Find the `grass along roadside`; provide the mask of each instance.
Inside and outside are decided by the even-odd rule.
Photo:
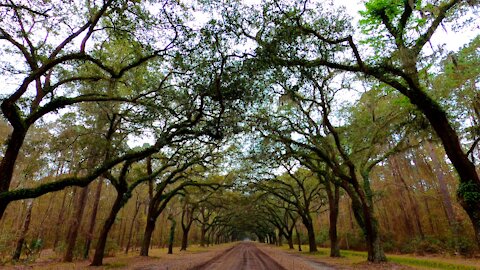
[[[419,269],[433,269],[456,270],[471,270],[480,269],[480,260],[476,259],[467,259],[459,257],[422,256],[410,255],[387,254],[388,261],[398,264],[408,266]],[[327,248],[319,248],[317,253],[312,254],[314,257],[333,265],[352,266],[365,262],[367,257],[367,253],[362,251],[342,250],[341,251],[342,258],[330,258],[329,255],[330,250]],[[308,255],[308,246],[302,246],[302,255]],[[289,250],[287,245],[280,247],[285,250]],[[295,252],[298,253],[298,246],[295,246]]]
[[[149,257],[142,257],[138,255],[138,251],[133,251],[128,254],[121,252],[116,253],[114,257],[106,257],[104,260],[104,265],[99,267],[89,267],[90,260],[76,260],[71,263],[67,263],[61,262],[61,255],[55,253],[45,254],[39,258],[35,263],[25,263],[19,262],[14,264],[10,263],[4,265],[0,265],[0,269],[12,270],[25,269],[47,270],[56,269],[68,269],[72,270],[81,269],[127,269],[169,269],[182,270],[190,268],[207,260],[223,252],[222,251],[237,243],[229,243],[205,247],[201,247],[197,245],[192,245],[185,251],[179,251],[179,247],[174,247],[174,254],[167,254],[167,248],[154,248],[149,251]]]

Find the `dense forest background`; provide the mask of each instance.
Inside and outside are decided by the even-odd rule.
[[[190,244],[209,245],[246,239],[281,245],[307,244],[312,253],[320,246],[329,247],[331,257],[341,256],[340,249],[366,250],[369,262],[385,261],[384,252],[427,254],[451,254],[470,257],[477,253],[480,240],[480,36],[475,37],[453,52],[431,40],[441,34],[448,44],[450,32],[479,32],[478,1],[444,0],[364,1],[358,25],[339,3],[301,0],[249,3],[241,1],[71,1],[0,1],[0,6],[0,71],[1,84],[0,151],[0,261],[34,260],[42,250],[53,250],[64,262],[88,257],[94,265],[102,265],[104,256],[133,251],[147,257],[152,246],[187,249]]]

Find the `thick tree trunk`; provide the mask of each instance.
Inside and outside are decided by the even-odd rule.
[[[289,249],[294,249],[293,236],[293,232],[291,235],[290,233],[287,237],[287,241],[289,246]]]
[[[329,207],[329,227],[330,249],[330,257],[340,257],[340,251],[337,230],[337,225],[339,209],[339,188],[336,184],[334,187],[334,191],[332,192],[330,183],[327,187],[327,192]]]
[[[7,147],[4,155],[0,163],[0,193],[5,192],[9,190],[10,185],[15,167],[15,165],[20,149],[23,144],[27,131],[27,129],[23,127],[14,127],[14,130],[9,138]],[[0,219],[2,218],[7,207],[9,203],[9,201],[0,200]]]
[[[378,226],[376,221],[373,216],[373,212],[367,204],[361,202],[356,196],[351,196],[353,212],[356,219],[364,234],[366,242],[367,248],[368,257],[368,261],[377,263],[378,262],[386,261],[386,258],[382,248],[380,238],[378,232]]]
[[[17,262],[20,258],[23,247],[25,240],[26,235],[28,231],[30,225],[33,206],[33,200],[28,200],[27,203],[27,208],[26,215],[24,221],[24,222],[20,231],[20,234],[17,241],[15,251],[12,256],[12,260]]]
[[[84,256],[83,254],[84,259],[87,259],[89,254],[91,242],[92,242],[93,236],[96,220],[101,194],[102,187],[103,181],[104,180],[100,179],[96,189],[95,199],[94,202],[88,231],[84,251]]]
[[[311,253],[319,251],[317,249],[316,243],[315,234],[313,226],[314,225],[310,222],[306,224],[304,222],[304,224],[307,230],[308,239],[309,245],[309,252]]]
[[[155,228],[156,218],[148,217],[143,239],[141,247],[140,256],[148,256],[149,249],[153,232]]]
[[[100,266],[103,264],[103,260],[108,234],[115,221],[116,217],[118,213],[121,209],[123,204],[122,202],[124,193],[119,193],[116,198],[112,207],[110,213],[108,217],[105,221],[96,246],[94,256],[92,261],[91,266]]]
[[[189,230],[191,228],[187,228],[189,229],[184,230],[183,231],[182,237],[181,248],[180,250],[182,251],[186,251],[187,250],[188,242],[188,238]]]
[[[86,206],[88,191],[88,186],[83,188],[79,194],[78,201],[75,213],[71,223],[67,239],[67,246],[65,254],[63,260],[65,262],[72,262],[73,258],[73,253],[80,228],[81,223],[84,211]]]

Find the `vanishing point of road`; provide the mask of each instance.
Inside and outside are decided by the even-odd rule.
[[[239,270],[287,270],[269,256],[250,242],[243,242],[235,246],[218,256],[203,264],[192,268],[195,270],[224,270],[226,269]]]

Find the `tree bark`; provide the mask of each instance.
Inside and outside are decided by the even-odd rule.
[[[311,253],[319,251],[317,249],[316,243],[315,234],[312,222],[309,222],[305,223],[304,221],[304,224],[307,230],[307,233],[309,245],[309,252]]]
[[[94,202],[88,231],[84,251],[84,256],[83,254],[84,259],[87,259],[89,254],[90,247],[93,237],[94,230],[95,226],[99,203],[100,201],[102,187],[103,181],[104,180],[100,179],[96,189],[95,198]]]
[[[61,231],[61,225],[63,224],[64,220],[64,210],[66,199],[68,192],[68,190],[63,190],[64,194],[61,207],[59,213],[55,227],[55,236],[53,246],[54,251],[55,249],[56,248],[60,237]]]
[[[128,254],[129,249],[131,245],[131,241],[132,237],[133,229],[135,222],[136,216],[137,216],[141,205],[138,199],[138,194],[137,197],[136,203],[135,207],[135,210],[134,214],[132,218],[132,222],[129,231],[127,245],[125,250],[125,254]]]
[[[152,236],[153,232],[155,228],[156,218],[152,218],[151,217],[147,218],[146,228],[145,229],[144,236],[141,247],[140,256],[148,256],[149,249]]]
[[[206,225],[202,223],[201,225],[200,232],[201,230],[200,239],[200,245],[201,247],[205,247],[206,241]]]
[[[84,187],[86,188],[82,188],[77,201],[77,205],[75,213],[71,223],[67,239],[67,248],[63,260],[65,262],[72,262],[73,258],[73,252],[75,247],[76,241],[80,228],[84,211],[86,206],[88,191],[88,186]]]
[[[339,210],[339,198],[340,194],[338,185],[334,185],[333,193],[331,188],[330,181],[326,180],[326,187],[329,206],[329,227],[330,249],[330,257],[340,257],[340,251],[337,230],[337,225]]]
[[[92,262],[89,266],[100,266],[103,264],[103,260],[108,234],[115,221],[116,217],[118,213],[121,209],[123,204],[124,193],[118,193],[111,210],[110,213],[103,226],[96,246],[94,256]]]
[[[432,144],[428,143],[427,145],[430,157],[432,161],[433,166],[432,170],[436,176],[439,185],[439,189],[442,200],[444,206],[447,219],[451,227],[456,226],[455,214],[452,202],[445,179],[445,175],[442,170],[440,162]]]
[[[24,243],[25,243],[25,238],[28,231],[30,225],[33,206],[33,200],[28,200],[27,203],[27,208],[26,215],[24,221],[24,222],[20,231],[20,234],[16,243],[15,253],[14,251],[12,258],[13,261],[18,261],[20,258]]]
[[[0,193],[8,191],[9,189],[15,167],[16,160],[17,160],[20,149],[23,144],[27,132],[27,128],[20,126],[14,128],[10,137],[9,138],[7,147],[4,155],[0,163]],[[9,201],[0,200],[0,219],[2,218],[9,203]],[[2,104],[2,108],[5,112],[4,104]]]
[[[376,220],[373,215],[371,208],[355,196],[351,196],[352,202],[353,213],[356,219],[364,234],[366,242],[368,255],[367,257],[368,261],[373,262],[379,262],[386,261],[385,255],[381,246],[380,238],[378,232],[378,228]]]
[[[187,230],[183,230],[181,246],[181,251],[186,251],[187,249],[188,243],[188,239],[189,229]]]
[[[174,240],[175,230],[176,222],[174,218],[173,217],[169,217],[170,222],[171,220],[171,225],[169,237],[168,250],[168,254],[173,254],[173,248]]]
[[[295,229],[297,238],[298,250],[300,253],[302,250],[301,244],[302,246],[301,240],[301,236],[298,229],[296,225],[295,224]]]
[[[287,237],[288,245],[289,245],[289,249],[294,249],[293,236],[293,234],[289,234]]]

